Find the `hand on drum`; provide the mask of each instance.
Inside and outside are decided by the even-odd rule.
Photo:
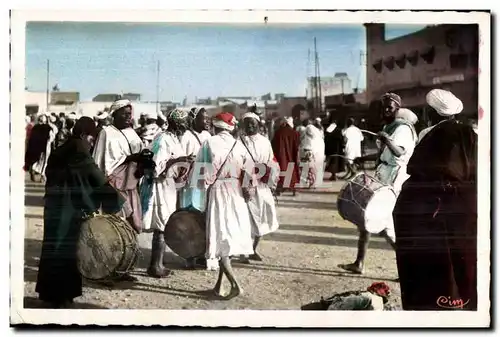
[[[390,141],[390,136],[385,132],[383,131],[379,131],[377,135],[378,139],[379,139],[384,143],[386,143],[389,139]]]

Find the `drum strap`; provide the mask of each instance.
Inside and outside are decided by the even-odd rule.
[[[197,134],[191,129],[188,130],[195,136],[195,137],[200,145],[202,145],[202,143],[199,138]]]
[[[219,177],[222,172],[222,170],[224,167],[237,142],[238,141],[235,141],[232,146],[227,155],[224,161],[220,167],[217,173],[214,182],[207,188],[210,188],[215,184]]]

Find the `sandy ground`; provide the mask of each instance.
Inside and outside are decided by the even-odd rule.
[[[120,288],[108,289],[85,281],[83,295],[75,300],[77,308],[89,308],[172,309],[287,309],[298,310],[303,305],[343,291],[366,289],[372,282],[385,281],[392,289],[392,300],[397,304],[400,300],[399,284],[393,281],[397,276],[395,254],[382,238],[374,237],[371,242],[366,262],[367,270],[365,276],[345,274],[337,266],[342,263],[352,262],[356,256],[357,228],[342,219],[336,210],[336,197],[344,182],[325,182],[326,188],[314,191],[304,191],[295,197],[285,194],[279,198],[278,209],[280,229],[262,240],[259,250],[265,261],[247,265],[234,263],[235,271],[244,291],[242,295],[229,301],[215,299],[210,294],[217,277],[217,272],[201,270],[184,270],[184,260],[171,252],[166,253],[165,261],[174,272],[168,279],[154,279],[147,276],[145,270],[149,262],[151,235],[141,234],[139,238],[142,255],[133,274],[140,280],[132,284],[122,284]],[[25,307],[40,307],[35,291],[35,284],[43,234],[42,204],[43,186],[26,181],[25,251]]]

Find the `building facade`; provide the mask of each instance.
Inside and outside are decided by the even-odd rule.
[[[426,124],[428,119],[427,114],[428,109],[425,98],[427,93],[434,88],[441,88],[452,92],[461,99],[464,105],[463,115],[470,118],[477,118],[478,102],[478,56],[479,44],[478,25],[441,25],[429,26],[415,33],[389,40],[385,40],[385,25],[376,23],[365,24],[367,41],[367,88],[366,97],[368,102],[372,102],[387,92],[394,92],[400,95],[403,102],[403,106],[412,109],[419,117],[421,123]]]

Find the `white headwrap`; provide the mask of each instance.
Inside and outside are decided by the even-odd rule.
[[[49,119],[51,123],[55,123],[57,121],[57,117],[56,117],[52,115],[49,117]]]
[[[109,117],[109,114],[106,112],[99,112],[96,117],[97,119],[102,120],[103,120]]]
[[[151,113],[147,113],[145,117],[147,119],[155,119],[155,121],[158,117],[158,114],[155,112],[149,112]]]
[[[433,89],[427,94],[426,99],[427,103],[433,108],[434,108],[439,115],[447,117],[455,115],[460,113],[463,109],[463,104],[461,100],[457,98],[454,94],[449,91],[444,90],[440,89]]]
[[[76,113],[70,113],[68,116],[69,119],[72,120],[76,120],[77,118],[77,117]]]
[[[399,118],[405,120],[410,123],[414,125],[418,122],[418,118],[417,115],[410,110],[405,108],[400,108],[397,113],[395,118]]]
[[[127,99],[120,99],[122,100],[118,100],[113,103],[110,108],[110,114],[112,114],[116,111],[124,107],[128,106],[132,106],[131,101]]]
[[[286,118],[286,122],[287,122],[289,126],[293,128],[294,126],[293,116],[292,118],[291,116]]]
[[[260,121],[260,118],[256,113],[248,112],[246,113],[242,116],[242,120],[246,119],[247,118],[253,118],[257,120],[258,121]]]
[[[315,122],[321,123],[322,121],[322,119],[318,117],[319,118],[314,119],[317,121]]]

